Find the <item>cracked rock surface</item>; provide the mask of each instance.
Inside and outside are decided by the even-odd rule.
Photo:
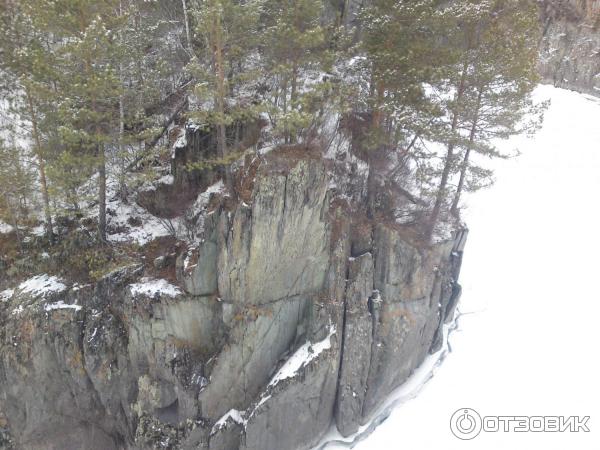
[[[436,350],[442,325],[452,315],[460,290],[456,281],[467,231],[455,231],[453,238],[428,247],[415,243],[394,224],[373,221],[356,234],[354,218],[333,200],[328,171],[324,160],[305,158],[280,171],[271,165],[257,173],[250,202],[214,208],[204,222],[203,238],[197,241],[197,264],[186,269],[178,260],[178,286],[154,292],[131,288],[142,278],[141,267],[134,265],[117,270],[95,284],[82,288],[65,285],[64,289],[43,296],[17,290],[0,307],[0,416],[6,423],[15,449],[132,449],[291,450],[311,448],[333,424],[346,436],[358,430],[392,390],[405,381],[431,350]]]

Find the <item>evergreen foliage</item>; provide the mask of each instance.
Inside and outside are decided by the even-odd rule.
[[[537,81],[538,10],[534,0],[375,0],[367,2],[356,17],[349,17],[349,2],[324,0],[41,0],[5,0],[0,9],[0,72],[8,121],[17,121],[24,145],[13,145],[3,132],[1,185],[5,197],[0,215],[18,223],[20,205],[40,204],[48,242],[55,241],[54,220],[59,215],[75,216],[84,204],[97,206],[97,233],[99,241],[107,241],[107,181],[116,179],[119,195],[126,199],[131,183],[131,170],[156,165],[165,154],[171,128],[188,119],[215,138],[214,156],[189,165],[187,170],[220,167],[230,193],[235,195],[231,165],[247,150],[241,135],[245,124],[260,122],[267,129],[269,145],[310,145],[326,130],[331,117],[359,117],[365,124],[358,139],[360,156],[369,164],[367,210],[371,218],[377,214],[377,194],[386,180],[405,185],[429,203],[426,238],[430,239],[438,221],[451,213],[458,217],[462,193],[490,185],[493,175],[481,161],[501,156],[493,142],[537,128],[545,105],[534,105],[531,95]]]

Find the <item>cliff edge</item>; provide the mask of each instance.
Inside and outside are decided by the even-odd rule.
[[[353,197],[361,197],[367,177],[354,162],[317,157],[307,149],[281,148],[249,159],[237,172],[241,195],[237,202],[225,196],[218,183],[204,188],[188,211],[187,243],[147,264],[132,264],[113,271],[97,282],[85,285],[42,274],[3,292],[0,307],[0,409],[13,446],[24,449],[146,449],[150,448],[288,450],[311,448],[334,423],[344,436],[356,432],[394,388],[403,383],[431,351],[439,349],[443,324],[451,319],[461,290],[457,282],[467,231],[459,228],[429,244],[423,244],[412,226],[364,214]],[[341,187],[340,166],[355,173],[351,183]]]

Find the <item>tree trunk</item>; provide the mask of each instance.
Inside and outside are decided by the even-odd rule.
[[[119,127],[118,158],[120,170],[119,179],[119,189],[120,197],[125,201],[127,197],[126,190],[125,176],[126,172],[125,159],[124,136],[125,125],[124,96],[122,91],[119,96]],[[120,89],[124,89],[123,64],[121,61],[119,64],[119,77]],[[118,34],[122,45],[123,43],[123,31],[121,29]],[[121,16],[123,15],[122,2],[119,3],[119,12]]]
[[[446,194],[447,185],[450,175],[454,154],[455,143],[451,141],[448,145],[447,152],[440,182],[436,196],[436,200],[430,217],[425,236],[427,241],[431,242],[434,230],[437,223]],[[455,132],[458,125],[458,120],[459,116],[458,107],[464,93],[466,81],[468,65],[468,61],[464,62],[461,77],[455,98],[455,102],[451,127],[451,131]]]
[[[38,165],[38,169],[44,207],[46,236],[51,244],[53,241],[53,229],[51,213],[50,201],[45,170],[45,161],[42,154],[42,150],[41,141],[39,133],[37,119],[32,97],[28,87],[26,87],[25,90],[30,117],[32,125],[32,132],[35,148],[35,154]]]
[[[215,0],[212,3],[214,16],[213,19],[213,39],[214,43],[213,48],[214,65],[215,69],[217,82],[216,97],[216,104],[218,116],[217,129],[217,151],[219,159],[223,160],[225,184],[233,196],[233,185],[231,173],[229,165],[225,160],[228,154],[225,115],[225,107],[226,89],[225,72],[223,52],[223,44],[222,27],[220,11],[217,11]]]
[[[344,0],[342,7],[342,12],[340,16],[340,23],[339,25],[343,26],[348,25],[348,19],[350,3],[350,0]]]
[[[122,93],[119,97],[119,131],[118,158],[120,170],[119,183],[119,190],[121,198],[125,200],[127,196],[126,193],[126,185],[125,181],[126,175],[125,157],[124,136],[124,101]]]
[[[374,146],[370,146],[367,150],[369,167],[367,182],[367,215],[370,219],[374,219],[376,209],[377,176],[375,167],[377,159],[381,150],[382,145],[380,133],[383,121],[383,115],[381,109],[381,105],[383,104],[385,88],[382,82],[374,82],[372,90],[372,95],[375,99],[373,106],[371,125],[371,129],[376,132],[376,137],[377,141]]]
[[[372,128],[375,130],[380,131],[382,127],[383,119],[383,114],[381,109],[385,99],[385,87],[381,81],[379,81],[374,84],[373,94],[375,97],[374,109],[372,119]]]
[[[184,23],[186,35],[187,49],[191,57],[192,53],[192,45],[190,27],[189,22],[188,11],[187,7],[186,0],[182,0],[182,4],[184,17]]]
[[[15,230],[15,234],[16,236],[20,254],[24,254],[24,248],[23,250],[22,240],[18,226],[18,222],[12,206],[8,200],[8,195],[6,198],[6,202],[8,211],[12,225]]]
[[[106,157],[103,145],[99,144],[97,147],[99,160],[98,169],[98,173],[99,177],[98,182],[98,187],[99,191],[98,198],[99,205],[98,222],[98,237],[101,242],[106,242],[107,238],[106,231]]]
[[[282,107],[283,111],[283,115],[286,116],[287,115],[288,109],[288,75],[285,73],[282,83],[283,99],[283,103]],[[288,138],[289,138],[288,128],[287,117],[284,117],[284,141],[287,145],[289,142]]]
[[[483,88],[479,88],[478,97],[476,107],[475,114],[470,132],[468,145],[462,162],[459,181],[453,202],[451,208],[451,213],[457,217],[459,216],[458,206],[466,177],[470,155],[475,139],[479,118],[479,114],[481,106],[481,101],[483,93]]]
[[[290,104],[290,108],[293,110],[297,108],[297,94],[298,72],[298,63],[295,59],[293,63],[291,83]],[[296,134],[295,136],[296,131],[289,130],[289,143],[296,143]]]
[[[218,153],[220,158],[224,158],[227,152],[226,145],[226,132],[224,120],[225,108],[225,76],[223,64],[223,56],[220,13],[215,11],[213,26],[214,52],[214,63],[217,83],[216,96],[216,103],[218,115]]]

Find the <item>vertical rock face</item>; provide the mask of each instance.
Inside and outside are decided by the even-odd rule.
[[[93,449],[150,448],[278,450],[310,449],[333,424],[345,435],[356,432],[395,387],[399,386],[441,342],[441,326],[452,315],[460,290],[456,282],[466,233],[458,230],[452,240],[428,246],[417,243],[396,223],[376,223],[354,215],[333,198],[327,164],[320,158],[302,157],[291,161],[272,153],[256,175],[250,201],[232,205],[224,202],[207,214],[195,248],[177,262],[178,286],[142,277],[141,267],[133,266],[116,271],[92,287],[65,287],[48,295],[18,289],[0,307],[0,412],[5,416],[16,449]]]
[[[539,70],[545,81],[557,86],[575,90],[593,95],[600,96],[600,0],[565,0],[556,2],[543,2],[543,12],[544,34],[540,47],[540,57]]]

